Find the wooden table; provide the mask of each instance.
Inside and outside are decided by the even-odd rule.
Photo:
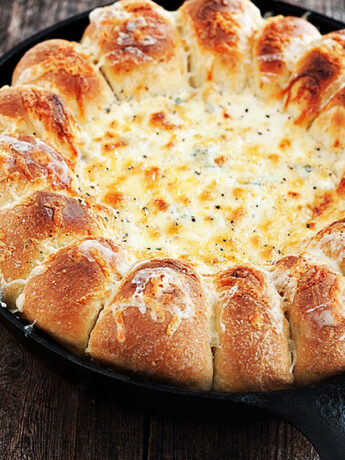
[[[158,417],[105,400],[77,387],[53,372],[29,353],[0,325],[0,457],[5,460],[26,459],[42,460],[55,459],[62,460],[74,458],[84,460],[107,459],[184,459],[189,460],[222,459],[242,459],[246,460],[263,459],[319,459],[318,455],[310,444],[297,430],[277,419],[233,424],[176,420],[162,416]],[[102,0],[0,0],[0,54],[33,33],[69,16],[107,2]],[[345,21],[345,0],[302,0],[295,3]]]

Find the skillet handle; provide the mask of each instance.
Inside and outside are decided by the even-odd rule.
[[[313,387],[297,389],[291,392],[276,392],[270,395],[259,395],[255,405],[267,409],[293,425],[307,437],[320,455],[321,460],[345,460],[345,394],[344,379],[341,381],[332,381]]]

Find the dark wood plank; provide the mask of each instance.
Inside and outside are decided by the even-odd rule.
[[[0,444],[1,458],[8,459],[115,459],[214,459],[317,459],[317,454],[307,440],[293,428],[278,419],[233,424],[179,420],[162,417],[145,418],[143,412],[123,407],[117,403],[102,400],[75,386],[48,369],[14,340],[4,328],[0,326]],[[33,33],[71,15],[108,2],[103,0],[0,0],[0,54]],[[345,21],[345,0],[305,0],[291,2],[317,11]]]
[[[345,22],[345,0],[300,0],[302,1],[294,0],[284,0],[288,3],[294,4],[303,7],[307,9],[313,10],[326,15],[335,19]]]
[[[14,339],[4,327],[0,325],[0,346],[2,351],[0,355],[0,458],[13,460],[32,459],[36,460],[57,459],[93,460],[99,458],[105,459],[136,460],[143,458],[144,435],[144,415],[141,411],[128,408],[119,403],[95,397],[85,390],[79,388],[49,369]]]
[[[251,460],[266,460],[270,459],[289,460],[317,460],[319,457],[314,449],[302,434],[284,422],[277,419],[258,421],[251,421],[232,423],[199,422],[195,421],[175,420],[164,417],[151,417],[148,460],[155,460],[161,459],[170,460],[224,460],[232,459]]]
[[[18,42],[28,37],[34,33],[70,16],[111,2],[104,0],[47,0],[18,0],[12,1],[0,0],[0,54],[14,46]]]
[[[0,356],[0,445],[1,459],[21,459],[28,458],[37,459],[60,458],[72,458],[75,450],[75,434],[77,418],[78,398],[78,392],[77,388],[52,372],[30,354],[1,326],[0,331],[0,345],[2,352]]]
[[[81,391],[76,434],[76,460],[112,459],[123,460],[141,460],[144,456],[144,414],[139,410],[135,410],[131,408],[123,406],[119,403],[113,402],[91,394],[86,391]]]

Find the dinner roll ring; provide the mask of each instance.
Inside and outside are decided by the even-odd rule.
[[[165,247],[143,247],[139,229],[149,227],[147,215],[163,215],[170,235],[178,235],[183,220],[194,224],[197,218],[187,210],[191,197],[181,193],[176,197],[184,212],[170,204],[163,193],[167,169],[150,165],[153,139],[162,139],[159,149],[174,148],[187,117],[182,104],[206,94],[204,111],[221,117],[223,124],[237,116],[231,100],[225,108],[224,92],[230,90],[234,100],[246,89],[268,106],[282,100],[281,110],[289,126],[308,131],[315,143],[315,156],[322,146],[339,153],[343,150],[345,50],[344,30],[322,36],[305,18],[276,16],[264,18],[250,0],[188,0],[175,12],[169,12],[150,0],[123,0],[93,11],[80,44],[55,38],[36,45],[21,58],[13,74],[12,85],[0,88],[0,284],[3,300],[18,310],[26,321],[35,325],[70,350],[93,361],[140,376],[188,388],[222,391],[266,391],[313,383],[345,370],[345,316],[343,312],[345,256],[345,226],[343,218],[318,231],[294,255],[281,254],[265,265],[221,257],[228,249],[241,243],[229,233],[246,213],[259,211],[228,206],[226,193],[219,195],[225,201],[213,207],[211,200],[219,181],[213,177],[208,190],[196,190],[202,197],[208,220],[216,220],[223,209],[229,232],[216,242],[221,268],[211,272],[197,266],[188,254],[174,257],[164,254]],[[196,133],[199,146],[174,153],[194,158],[192,183],[197,183],[203,165],[213,172],[232,159],[216,153],[216,141],[207,149],[203,144],[204,136]],[[120,185],[134,169],[152,186],[163,191],[159,198],[140,208],[138,196],[122,193]],[[121,176],[107,188],[108,205],[96,196],[104,183],[96,178],[119,166],[118,158],[134,137],[138,151],[134,161],[129,157]],[[140,250],[127,246],[129,235],[122,231],[127,218],[123,210],[130,205],[137,206],[141,218],[135,223]],[[255,181],[245,180],[233,192],[237,200],[245,187],[255,189],[267,178],[262,170]],[[243,129],[243,140],[254,159],[259,154]],[[139,135],[132,126],[140,118],[147,130]],[[209,101],[206,95],[215,84],[219,101]],[[90,150],[92,136],[96,136],[103,148]],[[253,238],[260,243],[260,229],[253,228]],[[287,157],[291,139],[283,138]],[[150,231],[158,237],[161,230],[153,225]],[[311,166],[302,164],[303,174],[309,174]],[[158,110],[150,107],[157,101],[164,105]],[[86,179],[81,174],[86,163],[88,168]],[[288,164],[295,173],[302,166]],[[231,142],[230,127],[224,136]],[[98,127],[107,121],[105,133]],[[253,107],[246,107],[242,119]],[[270,130],[268,109],[266,130]],[[135,115],[128,107],[135,106]]]

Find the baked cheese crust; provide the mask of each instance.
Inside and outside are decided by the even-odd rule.
[[[168,97],[152,97],[113,104],[105,112],[101,119],[92,119],[86,124],[88,153],[80,172],[83,182],[80,190],[115,208],[119,227],[116,241],[126,244],[141,257],[173,257],[187,260],[202,267],[204,273],[217,270],[226,262],[250,262],[260,264],[270,263],[281,256],[296,250],[303,239],[313,234],[332,219],[336,220],[343,216],[343,206],[335,191],[345,168],[345,159],[339,158],[338,152],[331,152],[306,132],[305,128],[295,125],[290,115],[284,111],[281,101],[268,106],[248,90],[238,94],[221,89],[211,82],[196,89],[191,88]]]
[[[345,238],[344,209],[345,31],[339,31],[323,36],[304,18],[276,16],[264,19],[250,0],[187,0],[176,12],[169,12],[149,0],[124,0],[93,11],[80,43],[52,39],[37,45],[25,54],[14,71],[12,85],[0,89],[0,284],[4,301],[21,312],[24,319],[44,330],[73,352],[137,375],[187,387],[221,391],[271,390],[314,382],[345,370],[345,323],[344,302]]]

